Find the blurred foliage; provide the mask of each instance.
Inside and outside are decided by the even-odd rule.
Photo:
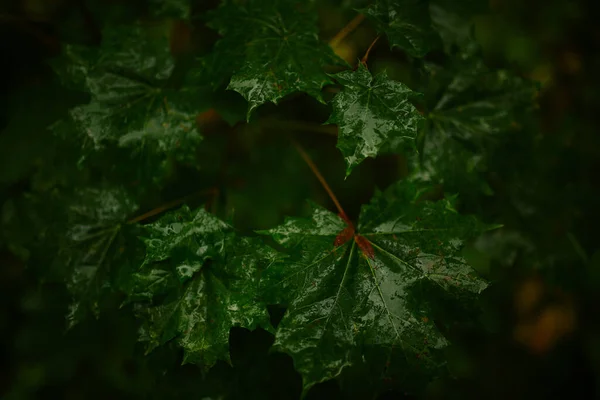
[[[336,130],[323,125],[329,115],[328,107],[302,94],[290,95],[278,105],[260,106],[249,124],[235,124],[240,112],[203,111],[197,118],[205,138],[195,168],[171,163],[164,184],[145,186],[148,177],[136,170],[119,170],[111,160],[131,155],[113,148],[109,157],[87,159],[87,169],[72,168],[78,161],[69,143],[50,136],[48,124],[66,116],[68,108],[82,101],[81,95],[59,85],[47,61],[61,52],[61,42],[97,46],[105,23],[131,23],[138,18],[168,18],[171,50],[182,73],[213,46],[218,37],[201,16],[218,5],[218,0],[194,0],[187,11],[180,1],[108,0],[5,0],[0,7],[2,70],[0,133],[0,280],[1,306],[0,394],[5,399],[98,398],[298,399],[302,389],[301,379],[288,355],[268,352],[274,337],[265,331],[230,330],[230,365],[220,362],[206,373],[191,365],[182,366],[183,352],[171,345],[146,355],[137,340],[138,325],[129,306],[117,307],[124,299],[110,293],[98,319],[89,318],[67,332],[64,318],[70,302],[68,289],[55,280],[45,259],[24,260],[36,236],[23,237],[16,215],[24,217],[33,233],[49,219],[64,223],[61,216],[43,213],[54,200],[53,188],[75,190],[92,182],[117,181],[140,195],[142,213],[185,197],[190,205],[207,207],[243,231],[273,228],[288,215],[308,215],[307,197],[333,211],[333,205],[286,137],[291,135],[306,148],[353,220],[377,189],[384,189],[407,174],[420,159],[399,152],[397,147],[356,167],[346,180],[344,159],[336,148]],[[518,123],[474,149],[459,141],[431,145],[418,138],[421,153],[444,151],[486,155],[484,163],[475,158],[467,165],[451,164],[439,191],[458,192],[460,212],[476,214],[486,222],[505,225],[469,244],[463,255],[492,283],[481,298],[482,313],[475,324],[471,319],[444,326],[454,345],[446,349],[452,376],[431,383],[423,399],[463,399],[600,398],[600,249],[594,233],[600,218],[597,202],[600,192],[600,136],[598,132],[600,32],[596,19],[600,7],[596,1],[541,1],[491,0],[480,9],[467,0],[458,18],[442,11],[459,7],[448,0],[431,1],[433,25],[470,28],[459,35],[440,34],[445,51],[431,50],[423,60],[416,60],[382,36],[369,55],[369,66],[373,75],[384,71],[417,92],[445,83],[444,79],[429,83],[423,71],[433,64],[449,66],[448,52],[468,60],[471,51],[480,52],[486,69],[508,71],[519,79],[532,79],[540,85],[537,111],[524,116],[514,109]],[[355,371],[311,388],[307,399],[368,399],[374,396],[366,372]],[[318,1],[321,39],[330,40],[370,2],[354,0]],[[372,26],[363,21],[332,49],[349,63],[355,64],[378,34]],[[388,381],[389,388],[378,399],[410,398],[401,388]],[[461,40],[473,33],[479,50],[459,51]],[[46,200],[31,208],[22,198],[31,191]],[[488,83],[475,76],[471,98],[478,99],[477,90]],[[281,309],[271,309],[273,324],[281,318]],[[231,93],[227,106],[240,102],[239,95]],[[425,97],[421,110],[435,107]],[[333,88],[323,96],[334,97]]]

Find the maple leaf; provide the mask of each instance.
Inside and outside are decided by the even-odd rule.
[[[99,49],[70,45],[66,46],[62,58],[53,61],[53,65],[59,77],[68,86],[89,93],[91,97],[90,103],[71,108],[70,119],[53,127],[55,133],[66,138],[76,133],[81,139],[84,158],[87,152],[93,152],[102,149],[108,144],[132,148],[136,151],[175,156],[179,159],[189,161],[194,159],[193,151],[201,139],[195,120],[197,113],[208,106],[202,93],[198,88],[188,87],[181,89],[173,89],[165,86],[174,68],[174,61],[169,52],[168,30],[163,25],[149,26],[140,23],[130,26],[109,26],[104,29],[102,44]]]
[[[452,200],[446,199],[435,202],[417,200],[422,191],[410,183],[402,182],[375,197],[361,212],[358,228],[353,236],[343,235],[348,226],[340,217],[315,205],[311,219],[290,218],[281,226],[264,232],[289,249],[292,257],[284,262],[274,263],[263,275],[264,290],[271,296],[270,301],[290,305],[277,330],[274,348],[291,354],[298,371],[303,375],[305,391],[316,383],[338,376],[343,369],[373,352],[385,351],[391,363],[398,363],[406,366],[407,380],[419,375],[434,376],[444,361],[439,351],[449,343],[433,322],[427,302],[420,293],[427,288],[441,291],[455,299],[460,299],[466,294],[478,294],[488,285],[477,276],[460,254],[465,241],[479,234],[485,228],[475,218],[462,216],[453,209]],[[343,236],[348,240],[344,243],[338,239]]]
[[[214,81],[221,82],[231,77],[228,88],[241,94],[249,102],[248,119],[254,109],[267,102],[277,104],[280,99],[294,92],[305,92],[321,101],[321,89],[326,85],[332,83],[331,79],[323,70],[323,65],[341,65],[342,61],[335,55],[329,46],[318,39],[317,14],[312,3],[302,2],[294,0],[250,0],[245,2],[225,1],[219,9],[211,14],[209,25],[218,31],[223,37],[215,46],[213,54],[203,60],[205,68],[213,71]]]
[[[259,327],[269,329],[269,318],[266,307],[258,298],[258,274],[278,257],[276,252],[255,239],[238,236],[230,226],[203,210],[192,213],[186,206],[144,227],[145,232],[141,237],[146,246],[146,256],[144,262],[122,287],[132,301],[137,301],[136,310],[143,322],[140,332],[140,340],[147,343],[148,352],[172,339],[184,349],[184,363],[196,363],[205,368],[212,366],[218,360],[229,360],[228,345],[230,328],[237,326],[252,329]]]
[[[32,266],[40,266],[44,269],[39,274],[49,281],[64,281],[71,296],[66,317],[69,329],[82,321],[90,312],[97,317],[103,295],[112,291],[114,267],[123,263],[128,255],[123,252],[128,231],[124,224],[127,219],[137,208],[137,204],[123,188],[105,185],[83,187],[70,191],[54,190],[48,194],[29,193],[6,204],[3,210],[3,219],[0,231],[0,236],[5,236],[12,249]]]
[[[419,123],[422,119],[410,100],[418,95],[402,83],[388,79],[386,72],[373,77],[366,67],[361,63],[356,71],[346,71],[333,75],[338,82],[343,86],[343,90],[332,99],[333,112],[327,123],[337,124],[339,128],[338,146],[345,158],[347,166],[346,176],[350,174],[352,168],[368,157],[373,157],[391,140],[413,143],[416,136]]]
[[[460,62],[446,70],[432,67],[429,95],[434,99],[427,114],[419,163],[419,169],[414,176],[415,179],[445,184],[449,190],[457,190],[460,185],[472,185],[489,193],[490,189],[481,176],[486,169],[486,161],[485,156],[505,134],[519,129],[522,113],[532,110],[536,89],[534,85],[503,70],[490,70],[481,63],[467,60]]]
[[[429,51],[439,45],[439,37],[432,27],[428,6],[428,1],[424,0],[377,0],[372,5],[361,11],[366,17],[372,21],[379,32],[385,32],[392,48],[399,48],[405,51],[410,55],[416,57],[422,57]]]
[[[123,237],[119,237],[122,233],[122,225],[130,214],[136,210],[137,206],[124,190],[117,188],[99,189],[95,188],[78,189],[67,207],[68,225],[64,238],[56,257],[55,263],[60,263],[68,268],[67,287],[75,300],[70,304],[67,319],[70,327],[83,320],[89,308],[98,316],[98,302],[102,293],[111,286],[109,273],[110,265],[116,264],[123,254],[118,243],[124,241]]]

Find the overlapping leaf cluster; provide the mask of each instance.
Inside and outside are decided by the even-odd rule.
[[[440,293],[460,305],[487,288],[461,255],[465,243],[488,229],[483,224],[456,211],[454,196],[431,201],[422,198],[433,183],[456,189],[456,182],[474,182],[486,191],[484,150],[500,135],[518,127],[518,112],[531,106],[534,93],[532,86],[504,71],[490,70],[475,58],[476,45],[463,23],[470,15],[443,2],[414,0],[378,0],[362,11],[375,29],[386,34],[390,46],[417,60],[432,51],[445,51],[452,61],[442,66],[430,66],[424,95],[382,73],[373,75],[363,62],[351,69],[318,37],[316,4],[308,0],[229,0],[205,17],[220,36],[210,53],[202,56],[182,80],[175,77],[176,59],[171,55],[167,28],[163,23],[141,22],[131,25],[105,25],[100,46],[65,45],[62,56],[51,64],[63,84],[90,97],[84,102],[69,109],[65,117],[49,126],[56,136],[79,147],[79,162],[71,167],[85,171],[87,160],[115,149],[126,149],[124,163],[160,182],[170,162],[194,166],[203,144],[197,114],[216,106],[225,88],[240,93],[248,102],[247,119],[264,103],[278,103],[291,94],[302,92],[324,103],[323,87],[337,84],[339,91],[330,102],[331,114],[328,123],[338,125],[337,145],[346,160],[347,174],[366,158],[413,147],[411,176],[377,195],[363,208],[356,224],[314,204],[309,218],[290,218],[282,225],[249,237],[205,210],[191,211],[186,205],[142,226],[133,215],[142,201],[131,187],[119,182],[74,189],[66,182],[2,206],[2,234],[15,252],[37,264],[49,264],[63,276],[73,298],[68,317],[70,325],[79,322],[88,312],[97,313],[105,293],[119,293],[135,310],[141,322],[140,337],[150,351],[171,341],[184,349],[184,360],[209,368],[218,360],[228,360],[229,331],[233,327],[262,328],[275,333],[274,349],[290,354],[307,390],[316,383],[337,377],[346,369],[369,363],[384,377],[394,376],[405,385],[440,374],[445,360],[441,351],[449,342],[436,324],[433,294]],[[153,2],[152,16],[188,18],[191,12],[186,2]],[[277,329],[271,325],[266,306],[280,303],[288,309]],[[27,219],[33,234],[13,238],[10,232]],[[43,215],[44,202],[57,201],[58,215]],[[278,250],[266,244],[265,235],[276,241]],[[92,181],[97,168],[80,180]],[[330,67],[346,69],[332,75]],[[40,210],[25,216],[24,209]]]

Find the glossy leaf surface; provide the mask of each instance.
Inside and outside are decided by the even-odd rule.
[[[414,375],[434,376],[444,361],[438,352],[449,343],[440,332],[431,318],[426,297],[420,297],[424,289],[433,287],[458,300],[466,293],[478,294],[487,287],[459,254],[465,241],[481,232],[482,226],[473,218],[459,215],[453,208],[450,200],[417,202],[419,191],[408,183],[402,183],[377,196],[362,209],[358,231],[352,240],[334,248],[336,237],[346,226],[339,217],[316,205],[310,220],[291,218],[283,225],[266,232],[296,255],[291,261],[275,264],[266,271],[263,283],[267,292],[289,306],[276,334],[275,348],[288,353],[293,357],[297,370],[303,375],[305,388],[339,375],[342,370],[371,352],[386,351],[390,363],[404,364],[407,381]]]
[[[238,92],[249,102],[248,119],[255,108],[267,102],[275,103],[291,93],[304,92],[320,100],[323,86],[332,83],[331,78],[327,76],[323,70],[324,65],[341,63],[329,47],[318,38],[317,13],[312,3],[293,0],[250,0],[245,2],[227,1],[212,15],[210,26],[217,30],[223,37],[215,46],[214,54],[204,60],[204,68],[211,70],[219,82],[225,80],[233,73],[228,88]]]
[[[392,48],[400,48],[410,55],[416,57],[423,57],[427,52],[436,47],[439,43],[439,38],[431,25],[431,21],[428,6],[428,1],[424,0],[378,0],[362,11],[375,25],[378,31],[386,34]]]
[[[230,226],[203,210],[191,212],[186,206],[144,227],[145,232],[141,238],[146,245],[146,258],[124,287],[131,301],[138,301],[137,312],[143,323],[140,333],[140,340],[147,342],[148,352],[172,339],[184,349],[184,363],[196,363],[205,368],[212,366],[218,360],[229,360],[228,343],[230,328],[236,326],[252,329],[259,327],[269,329],[269,319],[266,307],[258,297],[258,274],[277,258],[276,253],[257,240],[238,236]]]
[[[416,136],[419,123],[422,119],[410,100],[418,95],[403,84],[389,79],[385,73],[373,76],[364,65],[360,64],[356,71],[344,71],[333,76],[343,87],[342,92],[336,95],[332,101],[333,113],[327,122],[337,124],[339,128],[338,142],[337,146],[345,157],[348,175],[354,167],[367,157],[375,157],[381,149],[391,141],[401,141],[412,143]]]
[[[97,151],[109,145],[133,148],[133,152],[148,152],[165,156],[171,155],[187,161],[193,159],[193,150],[202,138],[196,128],[196,116],[203,106],[203,94],[193,86],[179,90],[167,87],[166,82],[174,69],[174,61],[169,52],[169,40],[167,28],[161,24],[157,26],[146,26],[138,23],[132,26],[109,26],[103,32],[103,41],[99,49],[76,46],[66,46],[62,59],[56,60],[53,64],[61,80],[69,86],[90,93],[91,102],[71,109],[68,123],[58,124],[54,131],[63,137],[75,134],[79,136],[84,152]]]

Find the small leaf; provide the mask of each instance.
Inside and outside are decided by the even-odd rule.
[[[352,169],[367,157],[375,157],[381,149],[392,140],[414,143],[419,123],[422,119],[410,100],[418,95],[401,83],[388,79],[386,74],[382,73],[373,77],[364,65],[360,64],[356,72],[345,71],[332,76],[344,87],[341,93],[337,94],[332,101],[333,112],[327,123],[336,123],[339,128],[338,147],[344,156],[347,164],[347,171],[345,175],[349,175]]]

